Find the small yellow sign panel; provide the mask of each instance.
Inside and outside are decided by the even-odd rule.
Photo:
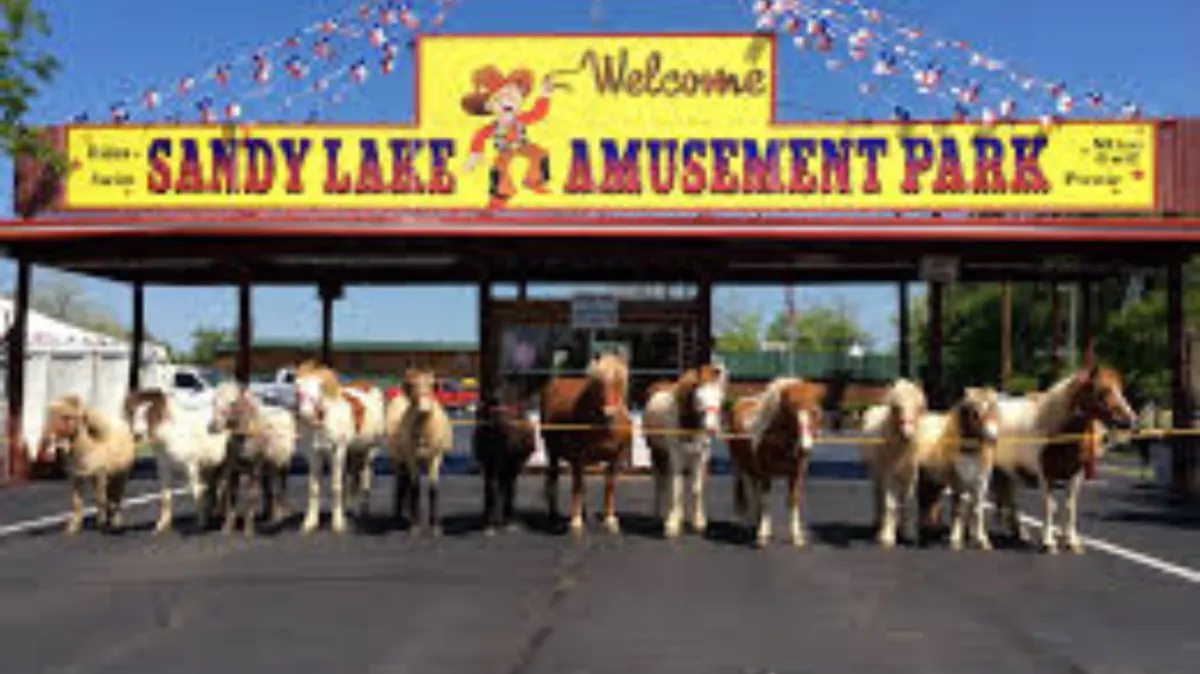
[[[68,129],[68,153],[75,169],[68,179],[66,207],[78,210],[129,209],[477,209],[678,211],[995,210],[1153,210],[1156,202],[1155,126],[1147,122],[1067,123],[1044,128],[1039,123],[792,123],[775,121],[774,37],[757,35],[531,36],[432,36],[419,41],[417,119],[411,124],[359,126],[319,125],[243,125],[81,126]]]

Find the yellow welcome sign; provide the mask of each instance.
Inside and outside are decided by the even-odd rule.
[[[1156,206],[1154,123],[1068,123],[1045,128],[1036,123],[963,124],[945,123],[792,123],[775,121],[775,43],[773,35],[434,36],[421,38],[417,47],[417,117],[410,125],[232,125],[70,126],[67,153],[75,168],[67,182],[64,205],[70,209],[314,209],[476,210],[480,209],[680,211],[723,210],[1151,210]]]

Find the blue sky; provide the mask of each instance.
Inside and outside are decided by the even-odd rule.
[[[1135,3],[1088,0],[1009,0],[1001,3],[952,0],[879,0],[868,4],[945,38],[966,40],[994,57],[1019,62],[1034,74],[1068,83],[1073,91],[1103,90],[1111,100],[1134,97],[1149,115],[1194,115],[1200,113],[1200,43],[1193,34],[1200,21],[1200,3],[1195,0],[1145,0]],[[54,33],[48,45],[66,67],[52,87],[35,104],[34,121],[57,124],[86,109],[93,119],[104,117],[113,101],[137,96],[148,86],[165,84],[222,60],[247,54],[260,44],[285,38],[301,28],[359,4],[342,0],[212,0],[197,2],[147,0],[46,0],[36,3],[49,12]],[[647,31],[729,31],[750,29],[754,23],[739,0],[464,0],[449,14],[445,30],[460,32]],[[476,300],[473,289],[449,288],[352,288],[336,310],[337,339],[475,339]],[[779,77],[782,118],[890,117],[893,102],[900,102],[915,114],[946,114],[945,106],[929,108],[921,96],[892,93],[887,101],[858,93],[861,77],[829,71],[822,59],[780,43]],[[200,323],[230,326],[235,320],[235,293],[229,289],[183,290],[152,287],[147,294],[147,327],[176,346],[187,346],[190,329]],[[322,106],[322,117],[347,121],[404,121],[411,115],[411,70],[403,66],[393,78],[373,77],[336,107]],[[315,337],[319,330],[318,305],[312,288],[257,290],[256,333],[265,337]],[[887,286],[801,288],[799,304],[844,297],[879,344],[891,343],[895,292]],[[771,313],[782,306],[781,288],[719,289],[715,301],[747,303]],[[109,306],[122,321],[130,320],[129,293],[123,286],[88,279],[85,286],[96,301]],[[9,214],[11,180],[6,162],[0,192],[5,217]],[[0,262],[0,282],[11,288],[11,264]],[[286,114],[298,119],[307,116],[313,107],[305,103]],[[599,5],[599,23],[593,23],[593,4]]]

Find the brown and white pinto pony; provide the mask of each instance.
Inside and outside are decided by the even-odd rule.
[[[1077,554],[1084,550],[1077,528],[1078,497],[1084,478],[1093,473],[1102,448],[1097,438],[1090,440],[1073,439],[1047,442],[1046,438],[1095,430],[1097,422],[1117,428],[1130,428],[1136,425],[1137,417],[1125,398],[1120,375],[1110,368],[1093,366],[1081,370],[1061,380],[1048,390],[1000,403],[1001,431],[993,478],[999,514],[1014,534],[1022,540],[1026,539],[1015,497],[1016,479],[1037,485],[1043,498],[1044,520],[1041,544],[1046,553],[1056,553],[1058,548],[1053,529],[1057,502],[1053,488],[1066,483],[1064,533],[1066,547]]]
[[[920,430],[921,421],[928,409],[927,398],[922,388],[908,379],[900,378],[888,388],[882,404],[872,406],[865,411],[862,421],[863,442],[860,453],[872,481],[878,541],[885,549],[895,546],[899,514],[912,503],[918,471],[917,464],[921,437]]]
[[[651,386],[643,417],[643,429],[651,454],[655,480],[655,512],[663,521],[664,536],[673,538],[679,535],[684,516],[683,491],[684,472],[691,472],[693,504],[693,529],[702,534],[707,526],[704,505],[703,491],[713,437],[721,431],[722,409],[727,384],[724,370],[709,364],[687,371],[675,382],[660,382]],[[670,512],[663,512],[668,484],[671,488]]]
[[[125,489],[135,456],[134,438],[128,424],[121,418],[114,419],[88,407],[77,395],[65,395],[53,401],[48,408],[41,440],[43,450],[51,450],[62,456],[71,483],[72,497],[72,511],[65,529],[66,534],[76,534],[81,530],[83,514],[83,488],[90,482],[97,511],[97,520],[102,530],[115,531],[122,527],[121,507]]]
[[[159,534],[170,531],[173,526],[173,473],[178,470],[184,472],[192,495],[198,530],[206,530],[218,500],[214,491],[221,468],[225,464],[229,434],[224,429],[214,428],[208,415],[202,410],[190,410],[178,404],[170,391],[148,389],[129,393],[125,402],[125,414],[137,443],[147,442],[153,449],[156,460],[156,471],[160,486],[160,510],[154,533]]]
[[[932,413],[925,415],[920,426],[916,462],[922,478],[940,490],[950,491],[952,506],[952,521],[950,529],[950,545],[953,550],[962,550],[966,509],[970,503],[972,539],[980,549],[988,550],[992,547],[984,519],[989,485],[991,480],[1001,425],[998,393],[990,387],[968,387],[958,402],[946,413]]]
[[[402,394],[395,397],[388,403],[385,422],[387,446],[393,461],[395,480],[395,519],[400,520],[406,507],[409,511],[410,532],[415,533],[421,529],[420,505],[421,469],[425,470],[428,484],[429,526],[434,536],[441,535],[439,500],[440,468],[445,456],[453,447],[453,427],[446,412],[435,396],[435,374],[428,370],[409,369],[403,380]]]
[[[596,355],[590,363],[584,377],[563,377],[552,379],[543,387],[540,404],[540,421],[544,426],[556,424],[584,426],[588,428],[541,429],[547,456],[545,495],[549,517],[554,522],[558,517],[557,495],[559,460],[565,460],[570,465],[572,477],[572,493],[570,530],[577,535],[583,532],[584,471],[586,466],[602,462],[606,464],[604,499],[604,525],[612,533],[619,533],[620,527],[615,511],[615,486],[617,470],[632,449],[632,424],[627,404],[628,364],[622,355],[606,353]]]
[[[303,533],[313,532],[319,524],[320,478],[326,460],[330,462],[331,529],[339,534],[345,531],[345,488],[348,481],[361,498],[359,513],[360,518],[368,513],[374,457],[383,441],[384,423],[384,401],[382,392],[371,384],[359,383],[343,386],[331,368],[309,361],[297,368],[295,375],[298,429],[308,449],[308,505],[302,528]]]
[[[757,528],[756,540],[759,546],[765,546],[772,537],[770,517],[763,505],[774,477],[785,477],[788,481],[787,503],[790,515],[790,530],[793,546],[802,547],[806,542],[800,511],[803,485],[812,451],[822,423],[822,414],[820,408],[821,392],[816,384],[792,377],[781,377],[771,382],[763,393],[755,398],[743,398],[735,404],[730,425],[733,436],[728,442],[734,477],[734,499],[736,512],[745,519],[746,526]]]

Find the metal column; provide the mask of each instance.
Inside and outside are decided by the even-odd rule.
[[[238,347],[235,371],[236,380],[243,386],[248,386],[251,377],[252,337],[252,314],[251,295],[252,287],[248,275],[243,275],[239,281],[238,290]]]
[[[19,257],[16,261],[16,285],[13,296],[13,317],[7,336],[7,361],[8,424],[7,429],[8,452],[5,476],[9,481],[20,481],[28,478],[29,466],[27,450],[24,446],[23,427],[22,421],[24,404],[25,364],[31,271],[28,260]]]
[[[132,285],[132,324],[131,347],[128,375],[128,391],[133,392],[141,389],[141,370],[145,339],[144,294],[144,285],[142,281],[134,281]]]
[[[1193,401],[1187,378],[1187,371],[1182,279],[1182,262],[1174,259],[1168,266],[1167,284],[1168,324],[1168,348],[1170,355],[1173,427],[1179,429],[1192,427]],[[1192,493],[1195,486],[1195,471],[1194,438],[1187,436],[1176,436],[1172,445],[1172,490],[1181,496]]]

